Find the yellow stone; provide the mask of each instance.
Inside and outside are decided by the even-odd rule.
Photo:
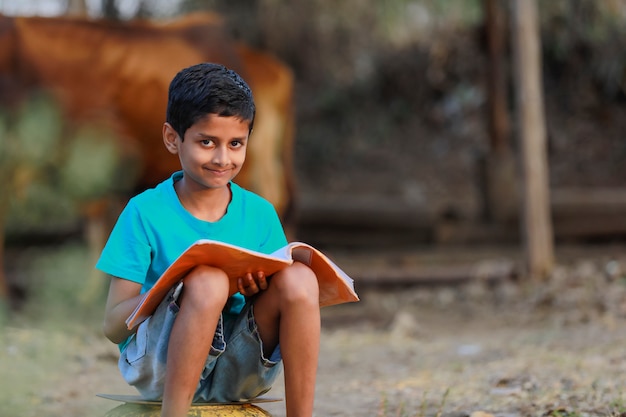
[[[214,404],[206,405],[192,405],[186,417],[271,417],[270,413],[255,405],[246,403],[247,404],[230,404],[218,405]],[[107,412],[106,417],[159,417],[161,409],[160,405],[125,403]]]

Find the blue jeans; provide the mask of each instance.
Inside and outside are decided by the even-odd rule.
[[[248,302],[239,315],[222,314],[217,327],[209,354],[194,396],[194,402],[226,402],[248,400],[268,392],[282,368],[280,350],[278,346],[269,358],[264,357],[262,344],[254,318],[253,306]],[[179,308],[177,300],[182,288],[181,282],[177,287],[173,288],[150,318],[140,324],[137,331],[121,354],[118,364],[123,377],[130,385],[135,386],[143,397],[150,400],[161,400],[163,393],[167,354],[171,331]],[[193,340],[183,340],[176,343],[193,343]]]

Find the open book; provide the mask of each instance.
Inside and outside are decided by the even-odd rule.
[[[198,265],[208,265],[220,268],[226,273],[231,280],[230,287],[232,293],[237,292],[237,279],[249,272],[255,273],[262,270],[266,276],[270,276],[296,261],[306,264],[314,271],[319,281],[320,301],[320,307],[350,302],[360,301],[355,291],[353,280],[320,251],[305,243],[299,242],[293,242],[269,255],[236,246],[222,242],[204,239],[197,241],[182,253],[166,270],[151,289],[145,293],[143,299],[126,321],[128,328],[132,329],[151,315],[172,287],[177,283],[192,269]]]

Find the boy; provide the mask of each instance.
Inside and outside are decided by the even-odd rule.
[[[297,263],[270,277],[259,272],[238,278],[238,293],[229,293],[229,283],[223,271],[209,266],[197,266],[173,289],[151,317],[131,331],[126,328],[125,321],[140,301],[141,296],[186,248],[200,238],[219,240],[269,254],[286,244],[286,238],[275,210],[267,201],[232,182],[244,163],[248,141],[254,123],[255,107],[250,89],[240,76],[220,65],[205,63],[184,69],[176,75],[170,84],[166,118],[163,128],[163,141],[168,151],[179,156],[182,169],[157,186],[131,199],[119,218],[96,266],[111,276],[103,329],[107,338],[120,345],[119,367],[126,381],[137,388],[146,399],[162,399],[162,417],[185,417],[192,401],[223,402],[251,399],[268,391],[284,363],[286,416],[312,416],[320,333],[319,291],[316,276],[307,266]]]

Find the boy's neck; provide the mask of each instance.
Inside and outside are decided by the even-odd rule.
[[[195,189],[187,184],[184,177],[173,184],[180,202],[187,211],[195,217],[201,220],[211,222],[215,222],[219,220],[225,215],[232,196],[230,185],[218,188]]]

